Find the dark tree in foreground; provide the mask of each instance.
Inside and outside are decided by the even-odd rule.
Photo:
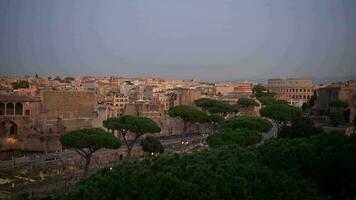
[[[117,130],[122,136],[123,141],[125,145],[127,148],[127,159],[131,159],[131,152],[134,146],[137,142],[139,138],[143,135],[147,133],[157,133],[161,131],[160,127],[151,119],[146,117],[138,117],[129,115],[125,115],[123,116],[110,118],[104,121],[103,123],[104,127],[106,127],[111,130]]]
[[[225,101],[218,101],[216,105],[208,109],[209,113],[215,114],[219,114],[223,116],[225,116],[229,113],[234,113],[238,112],[238,109],[232,105]]]
[[[286,125],[287,123],[292,121],[296,119],[302,115],[302,111],[299,108],[292,106],[284,104],[270,104],[260,110],[261,115],[268,118],[272,119],[276,124],[277,126],[277,131],[279,135],[281,127]]]
[[[260,105],[254,100],[249,98],[241,98],[237,101],[237,105],[238,107],[247,108],[256,107]]]
[[[347,108],[348,106],[347,102],[340,100],[334,100],[336,101],[332,101],[329,105],[330,107],[339,108]]]
[[[243,147],[247,146],[254,145],[262,141],[263,138],[260,132],[252,130],[246,129],[234,129],[236,130],[228,129],[222,129],[224,130],[220,130],[213,134],[208,136],[207,141],[208,145],[213,148],[218,147],[225,145],[238,145]]]
[[[224,118],[219,115],[213,114],[211,115],[209,115],[207,120],[209,124],[210,123],[212,125],[212,129],[215,130],[217,129],[220,124],[224,121]]]
[[[238,145],[222,145],[217,148],[210,148],[201,152],[187,155],[180,155],[164,156],[153,159],[146,159],[140,162],[126,162],[116,166],[111,169],[107,168],[100,170],[94,175],[76,184],[68,194],[53,198],[59,200],[94,200],[99,199],[103,200],[122,199],[164,199],[168,200],[185,199],[203,200],[208,199],[264,199],[268,200],[301,199],[315,200],[328,199],[355,199],[356,165],[356,135],[347,136],[338,134],[323,134],[309,138],[291,139],[278,139],[268,140],[258,146],[245,148]]]
[[[202,99],[195,100],[194,103],[197,107],[201,107],[204,112],[208,112],[214,114],[220,114],[224,116],[228,113],[232,113],[237,112],[237,108],[236,108],[225,101],[218,100],[206,98],[200,98]]]
[[[92,154],[100,148],[117,149],[120,147],[120,143],[118,139],[111,134],[106,132],[102,129],[96,128],[90,128],[86,129],[81,129],[68,132],[60,137],[60,141],[62,145],[66,148],[73,148],[78,154],[82,156],[85,160],[84,176],[87,176],[88,171]]]
[[[232,118],[222,123],[221,127],[224,128],[236,129],[241,128],[245,128],[263,133],[263,132],[267,132],[271,130],[273,126],[271,122],[264,118],[255,116],[239,116]]]
[[[156,153],[162,153],[164,152],[164,148],[159,139],[154,137],[145,137],[141,142],[142,150],[150,155]]]
[[[195,100],[194,103],[197,107],[201,107],[204,112],[208,111],[208,109],[216,105],[217,100],[212,99],[208,98],[202,98]]]
[[[288,104],[288,102],[284,100],[278,100],[272,96],[264,96],[256,98],[262,103],[262,105],[280,104]]]
[[[175,117],[182,119],[183,123],[183,131],[182,136],[184,139],[184,135],[185,135],[187,130],[192,123],[204,123],[208,121],[208,117],[206,113],[203,112],[192,106],[186,105],[181,105],[173,107],[169,111],[169,116],[172,117],[177,118]]]
[[[320,127],[316,127],[313,120],[307,117],[299,117],[291,122],[291,124],[292,125],[283,127],[280,133],[279,137],[282,138],[291,138],[310,137],[316,135],[323,134],[324,130]]]

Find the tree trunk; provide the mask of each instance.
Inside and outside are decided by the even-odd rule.
[[[188,126],[188,121],[183,120],[183,129],[181,141],[181,152],[183,152],[184,148],[185,136]]]
[[[182,140],[184,140],[186,132],[188,128],[188,121],[183,120],[183,129],[182,136]]]
[[[134,145],[127,145],[127,155],[126,159],[129,160],[131,160],[131,153],[133,146]]]
[[[85,165],[84,172],[83,176],[86,177],[87,177],[90,163],[91,157],[91,155],[89,155],[85,157]]]

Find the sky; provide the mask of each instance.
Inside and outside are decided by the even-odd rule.
[[[0,76],[18,76],[38,74],[44,76],[65,76],[88,75],[110,76],[114,75],[128,77],[146,76],[179,79],[221,80],[299,77],[303,76],[314,77],[341,76],[356,74],[356,0],[350,0],[139,0],[107,0],[103,1],[85,0],[0,0]]]

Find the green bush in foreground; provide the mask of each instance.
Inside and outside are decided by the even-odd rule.
[[[271,122],[264,118],[255,116],[239,116],[230,119],[222,123],[221,128],[231,128],[229,129],[245,128],[261,132],[267,132],[271,130],[273,126]]]
[[[213,134],[208,136],[207,141],[208,145],[213,148],[218,147],[224,145],[238,145],[243,147],[247,146],[254,145],[262,141],[263,137],[262,137],[261,133],[258,132],[253,130],[245,129],[233,129],[235,130],[229,129],[223,129],[225,130],[220,130],[217,132]]]
[[[233,145],[223,146],[188,155],[176,155],[166,156],[140,161],[131,161],[118,165],[111,170],[107,168],[100,171],[87,179],[82,181],[69,194],[53,198],[70,200],[83,199],[89,200],[140,199],[226,199],[297,199],[355,199],[356,165],[356,135],[348,136],[329,134],[325,134],[308,138],[294,139],[281,139],[269,140],[257,147],[249,148],[243,148]]]

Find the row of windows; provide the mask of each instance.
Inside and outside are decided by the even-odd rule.
[[[128,102],[128,99],[116,99],[116,102]]]
[[[308,95],[287,95],[288,98],[297,99],[308,99],[312,96]],[[279,96],[281,98],[284,96]]]
[[[277,89],[278,92],[312,92],[312,89]]]
[[[0,115],[23,115],[23,104],[21,103],[0,103]],[[25,115],[30,115],[30,110],[27,109],[25,112]]]
[[[116,107],[120,106],[121,107],[125,106],[127,104],[115,104]]]

